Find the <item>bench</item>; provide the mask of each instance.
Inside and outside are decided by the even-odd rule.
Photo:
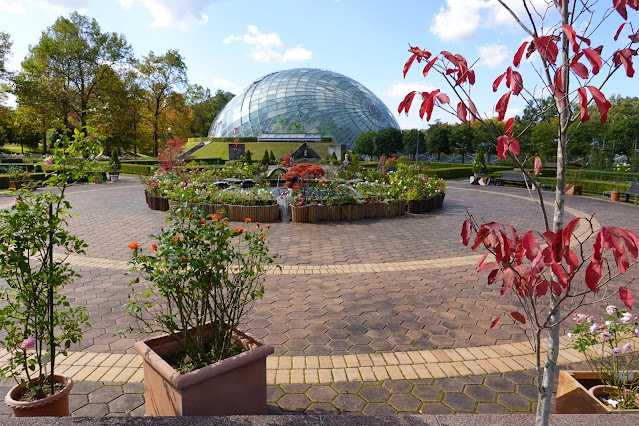
[[[498,185],[503,185],[504,182],[523,183],[525,184],[526,180],[525,180],[523,172],[519,171],[514,171],[510,172],[506,171],[503,171],[500,177],[496,179]]]
[[[628,191],[619,191],[620,194],[625,194],[626,196],[625,202],[629,202],[629,199],[630,195],[639,196],[639,182],[632,182],[631,186]]]

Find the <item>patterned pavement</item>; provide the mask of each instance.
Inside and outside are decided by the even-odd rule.
[[[452,181],[442,209],[428,214],[342,223],[300,224],[272,224],[269,236],[272,253],[279,252],[284,271],[267,275],[265,296],[251,311],[243,328],[276,346],[275,356],[268,358],[271,411],[340,412],[386,412],[433,412],[468,411],[475,412],[528,411],[518,398],[527,398],[518,386],[531,386],[530,380],[513,380],[512,396],[502,397],[496,388],[494,396],[482,388],[490,377],[513,379],[533,366],[524,330],[505,320],[490,330],[490,320],[500,312],[516,309],[511,300],[498,298],[498,288],[485,286],[485,277],[474,273],[478,255],[462,245],[459,233],[467,208],[478,220],[508,222],[520,230],[541,227],[539,208],[524,189],[497,187],[475,187]],[[131,278],[123,275],[130,252],[126,245],[135,240],[148,247],[152,240],[147,235],[159,231],[165,223],[165,214],[147,209],[142,188],[133,177],[116,182],[70,188],[69,199],[79,216],[70,218],[70,230],[88,242],[87,258],[72,256],[69,260],[82,277],[64,290],[72,302],[88,307],[91,323],[82,343],[66,361],[68,374],[97,388],[121,387],[121,395],[135,394],[135,383],[142,379],[132,345],[141,335],[114,336],[132,322],[122,308],[132,290],[129,285]],[[634,205],[584,197],[567,197],[567,218],[594,214],[601,226],[612,225],[639,231],[639,211]],[[562,349],[564,365],[581,359],[579,354]],[[465,386],[443,389],[437,386],[440,380],[462,381]],[[11,195],[0,196],[0,207],[11,205]],[[473,399],[467,391],[485,393],[484,399]],[[430,396],[425,399],[414,393],[423,387]],[[625,282],[638,274],[624,276]],[[140,405],[123,411],[134,412]],[[517,400],[518,404],[499,403]],[[88,406],[92,400],[88,391]]]

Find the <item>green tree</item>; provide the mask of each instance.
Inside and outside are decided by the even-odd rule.
[[[403,147],[403,138],[402,133],[399,129],[391,128],[384,129],[377,130],[374,140],[375,155],[380,155],[384,154],[389,156],[402,151]]]
[[[354,145],[353,151],[360,155],[368,155],[370,156],[375,155],[375,143],[376,131],[368,131],[363,133],[355,140]]]
[[[209,128],[219,113],[234,96],[232,93],[219,90],[212,96],[209,89],[196,85],[190,85],[185,94],[186,101],[186,105],[193,110],[193,118],[191,122],[191,132],[194,137],[204,137],[208,135]]]
[[[426,152],[426,148],[425,139],[424,135],[422,131],[417,129],[411,129],[402,131],[403,137],[403,148],[402,152],[409,155],[414,155]]]
[[[168,50],[164,55],[158,56],[152,50],[148,55],[143,57],[137,67],[140,74],[141,87],[145,90],[144,115],[144,122],[152,134],[153,146],[153,156],[157,157],[159,145],[160,130],[165,122],[166,118],[164,114],[171,96],[179,89],[185,87],[188,83],[186,72],[187,68],[182,57],[177,50]]]
[[[437,122],[428,128],[427,133],[427,147],[429,152],[436,152],[438,157],[439,162],[441,159],[441,153],[449,154],[451,151],[451,129],[448,124],[437,121]]]
[[[11,51],[12,43],[9,34],[0,30],[0,103],[4,102],[6,95],[5,85],[8,81],[12,74],[6,67],[6,63]]]
[[[276,164],[276,156],[275,158],[274,154],[272,150],[270,151],[270,155],[269,159],[271,164]]]
[[[264,154],[260,162],[263,165],[268,165],[270,161],[270,159],[269,155],[268,150],[265,150]]]
[[[470,152],[473,152],[476,144],[477,136],[471,127],[463,124],[456,124],[451,127],[450,145],[452,150],[457,153],[461,154],[462,158],[462,164],[465,164],[465,155]]]

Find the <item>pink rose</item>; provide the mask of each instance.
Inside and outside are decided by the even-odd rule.
[[[20,348],[21,348],[25,350],[33,349],[34,348],[36,344],[36,340],[35,337],[31,336],[30,337],[26,339],[20,344]]]
[[[53,161],[52,157],[48,157],[44,159],[43,163],[48,166],[53,165]]]

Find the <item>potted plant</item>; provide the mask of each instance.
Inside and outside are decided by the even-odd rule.
[[[147,288],[133,296],[126,306],[144,331],[165,333],[161,336],[135,343],[135,350],[143,357],[146,408],[148,416],[259,414],[266,414],[266,357],[274,351],[273,347],[237,328],[253,301],[262,298],[264,275],[274,261],[268,254],[265,229],[256,223],[254,232],[245,231],[242,227],[231,229],[227,221],[215,215],[206,215],[199,208],[192,211],[177,207],[174,215],[166,217],[173,224],[155,238],[150,254],[145,255],[137,242],[128,245],[133,251],[131,272],[138,271],[150,284]],[[140,282],[139,277],[132,281],[133,286]],[[246,219],[247,227],[252,220]]]
[[[65,354],[70,345],[80,343],[82,336],[82,326],[87,325],[88,316],[84,308],[73,308],[60,290],[78,276],[65,260],[67,254],[85,254],[86,243],[68,232],[67,220],[70,204],[64,199],[68,180],[77,180],[83,173],[85,162],[80,156],[97,151],[98,143],[90,140],[76,129],[72,139],[64,138],[63,147],[56,147],[54,156],[44,160],[45,165],[55,165],[64,171],[58,175],[52,175],[44,183],[58,188],[59,193],[46,192],[38,194],[21,192],[10,209],[0,211],[0,276],[6,283],[0,290],[3,306],[0,310],[0,323],[3,329],[0,340],[9,355],[6,365],[0,369],[5,376],[15,379],[17,383],[6,395],[5,401],[13,410],[15,416],[69,416],[68,395],[74,382],[69,378],[55,374],[57,354]],[[54,250],[61,252],[62,257],[53,257]]]
[[[484,185],[487,183],[487,168],[485,160],[485,152],[483,147],[479,147],[477,154],[473,163],[472,170],[474,175],[472,179],[471,178],[471,183],[476,182],[482,181]]]
[[[575,170],[572,174],[567,174],[565,191],[566,195],[582,195],[582,190],[583,188],[582,183],[582,179],[586,177],[586,174],[585,174],[579,170]]]
[[[111,157],[108,166],[109,170],[109,174],[111,182],[117,182],[119,177],[119,171],[121,168],[121,164],[119,160],[119,156],[118,149],[114,147],[112,151]]]
[[[620,192],[616,189],[618,188],[615,188],[611,191],[610,196],[611,201],[616,202],[618,202],[620,198]]]
[[[20,167],[15,166],[9,168],[7,173],[9,178],[9,188],[12,190],[18,190],[27,185],[33,182],[30,178],[29,171]]]
[[[639,380],[636,376],[639,358],[634,346],[634,339],[639,329],[639,318],[633,315],[626,309],[611,305],[606,308],[606,315],[598,320],[593,316],[574,313],[573,318],[576,322],[575,328],[569,336],[572,342],[571,346],[584,354],[590,367],[590,371],[561,371],[557,393],[557,413],[590,413],[637,412],[639,395]]]

